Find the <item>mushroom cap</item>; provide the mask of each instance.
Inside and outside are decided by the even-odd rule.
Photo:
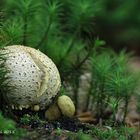
[[[28,105],[31,106],[38,104],[40,107],[40,109],[44,109],[44,108],[52,103],[55,96],[57,95],[61,85],[61,82],[59,72],[57,68],[51,59],[41,52],[40,51],[33,48],[28,47],[19,45],[12,45],[14,46],[10,46],[4,47],[5,48],[1,51],[5,51],[7,60],[6,59],[5,65],[9,71],[10,72],[6,75],[11,78],[10,79],[9,85],[13,87],[14,87],[11,91],[11,92],[6,95],[8,100],[9,104],[17,106],[21,106],[24,107]]]

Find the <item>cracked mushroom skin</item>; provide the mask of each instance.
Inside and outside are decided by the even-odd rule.
[[[60,88],[61,84],[60,76],[57,68],[50,58],[38,50],[29,47],[19,45],[15,45],[11,46],[8,46],[1,50],[6,53],[6,60],[5,65],[9,72],[7,75],[10,79],[9,86],[14,87],[6,96],[8,100],[9,104],[14,109],[18,108],[18,109],[22,110],[22,108],[27,108],[32,107],[39,108],[36,110],[40,110],[44,109],[52,103],[54,98],[56,97]]]

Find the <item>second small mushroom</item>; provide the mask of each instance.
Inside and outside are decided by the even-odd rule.
[[[74,116],[75,112],[75,107],[73,102],[70,97],[69,97],[65,95],[61,95],[63,96],[59,96],[57,100],[57,103],[56,103],[51,106],[50,107],[45,113],[45,117],[49,120],[56,120],[60,118],[61,114],[66,117],[69,117],[70,118]]]

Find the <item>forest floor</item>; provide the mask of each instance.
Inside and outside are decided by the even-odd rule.
[[[28,136],[24,137],[23,140],[93,140],[91,139],[98,140],[140,140],[140,137],[138,133],[138,128],[134,127],[128,127],[121,125],[120,125],[113,127],[105,125],[98,125],[100,124],[95,125],[90,123],[83,123],[81,122],[77,119],[69,119],[65,118],[58,121],[52,122],[46,122],[40,125],[35,123],[29,126],[22,126],[23,128],[28,127],[26,128],[30,133],[29,132]]]
[[[29,127],[27,128],[30,133],[25,137],[21,140],[140,140],[140,137],[138,133],[138,128],[127,127],[122,125],[119,125],[114,127],[103,125],[101,126],[88,123],[83,123],[76,119],[66,119],[66,117],[63,121],[63,119],[59,121],[55,122],[47,122],[43,125],[45,126],[38,126],[36,129],[36,123],[35,126]]]
[[[18,123],[18,127],[23,129],[26,130],[26,135],[23,135],[23,138],[15,137],[12,135],[5,136],[0,137],[0,140],[140,140],[139,126],[128,126],[121,124],[116,124],[115,126],[110,122],[106,122],[98,123],[96,122],[84,123],[79,120],[78,117],[70,118],[63,118],[63,117],[57,121],[49,121],[37,119],[31,120],[27,123],[23,122]]]

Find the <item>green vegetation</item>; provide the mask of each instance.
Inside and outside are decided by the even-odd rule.
[[[27,114],[24,115],[24,116],[20,118],[20,123],[22,124],[29,125],[29,124],[31,121],[31,116]]]
[[[0,110],[2,110],[6,107],[3,106],[5,106],[7,101],[6,98],[6,94],[10,91],[12,87],[11,88],[8,84],[9,80],[9,77],[7,75],[8,71],[5,67],[4,61],[5,62],[6,61],[6,57],[4,56],[7,55],[1,52],[0,53],[0,104],[1,102],[0,106]]]
[[[123,48],[121,47],[126,47],[126,49],[131,50],[134,50],[137,53],[138,51],[136,51],[133,49],[137,49],[139,50],[140,36],[140,31],[139,33],[140,27],[140,14],[139,16],[140,10],[139,8],[140,2],[139,0],[135,0],[135,2],[132,0],[122,0],[124,1],[118,0],[114,0],[113,2],[110,0],[102,0],[100,11],[96,17],[96,23],[95,21],[96,26],[96,30],[101,37],[107,41],[109,45],[110,45],[116,50]]]
[[[118,55],[117,55],[113,52],[109,50],[102,50],[99,54],[95,54],[91,59],[92,69],[92,74],[91,87],[89,93],[90,96],[91,94],[94,98],[93,103],[96,104],[97,111],[97,115],[100,117],[104,117],[104,113],[103,113],[108,106],[108,104],[111,108],[113,113],[113,118],[115,121],[115,114],[117,113],[118,107],[120,100],[124,100],[125,104],[124,118],[123,121],[125,121],[125,119],[127,112],[127,108],[130,97],[136,93],[137,89],[137,85],[139,77],[138,75],[131,72],[130,71],[128,65],[129,59],[129,55],[125,54],[124,50]]]
[[[20,123],[24,125],[30,125],[30,123],[36,121],[36,122],[40,122],[41,121],[38,115],[38,114],[31,115],[27,114],[23,115],[20,119]]]
[[[1,123],[0,128],[0,134],[4,135],[6,140],[10,139],[19,140],[19,138],[20,138],[26,135],[27,133],[25,129],[19,128],[16,127],[16,124],[13,120],[5,118],[0,111],[0,125]]]
[[[111,140],[115,139],[120,140],[135,140],[135,138],[136,138],[134,134],[135,134],[136,130],[134,128],[130,128],[123,126],[122,128],[121,126],[118,128],[103,128],[105,129],[101,128],[94,128],[93,132],[93,136],[94,134],[98,140]]]
[[[85,140],[93,140],[93,138],[89,135],[86,134],[81,131],[78,132],[78,133],[74,135],[72,134],[69,135],[70,140],[76,140],[74,139]]]
[[[70,140],[115,140],[113,139],[122,140],[135,140],[136,137],[135,136],[136,130],[134,128],[130,128],[123,126],[118,127],[120,128],[103,127],[105,128],[101,127],[103,128],[97,127],[93,127],[90,131],[86,133],[82,131],[78,131],[77,133],[68,132],[64,133],[63,130],[60,129],[56,130],[55,134],[59,136],[63,135],[67,135],[65,136]]]

